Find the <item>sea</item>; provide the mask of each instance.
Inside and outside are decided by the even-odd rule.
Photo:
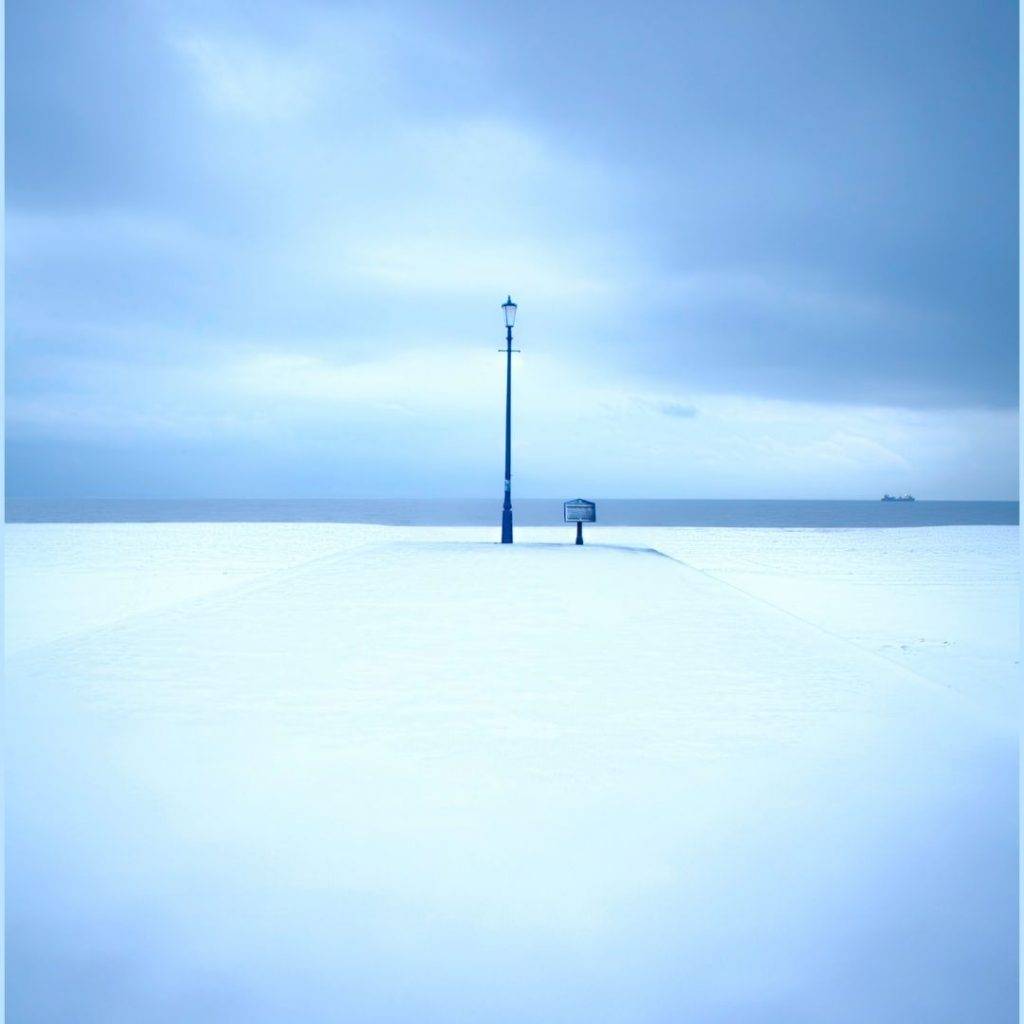
[[[5,512],[7,523],[269,522],[323,522],[395,525],[484,526],[500,523],[501,499],[43,499],[7,498]],[[812,528],[872,528],[959,525],[1018,525],[1018,501],[945,501],[883,502],[879,500],[737,500],[688,499],[597,499],[597,522],[602,525],[649,526]],[[557,525],[563,521],[562,499],[519,499],[513,502],[515,524],[523,526]]]

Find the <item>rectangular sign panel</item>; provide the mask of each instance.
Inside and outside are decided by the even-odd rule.
[[[563,502],[564,522],[596,522],[596,504],[582,499]]]

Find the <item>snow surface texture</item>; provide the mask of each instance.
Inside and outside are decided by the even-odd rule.
[[[1014,679],[1016,529],[996,527],[837,531],[590,528],[583,549],[567,543],[569,530],[521,529],[512,549],[489,543],[494,531],[307,524],[111,524],[8,527],[8,996],[11,1021],[656,1021],[763,1022],[1014,1021],[1016,1012],[1016,748],[1008,707]]]

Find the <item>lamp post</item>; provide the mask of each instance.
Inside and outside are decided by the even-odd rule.
[[[501,544],[513,544],[513,523],[510,486],[511,476],[511,354],[516,351],[512,349],[512,331],[518,306],[509,297],[502,306],[506,328],[506,347],[505,351],[507,358],[506,388],[505,443],[504,493],[502,520]]]

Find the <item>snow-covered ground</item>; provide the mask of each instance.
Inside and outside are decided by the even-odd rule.
[[[281,1021],[1012,1021],[1016,1010],[1016,752],[1011,708],[1016,673],[1016,529],[997,527],[843,531],[590,528],[585,548],[566,545],[567,529],[520,529],[514,548],[493,545],[493,531],[310,524],[104,524],[7,527],[9,995],[13,1021]]]

